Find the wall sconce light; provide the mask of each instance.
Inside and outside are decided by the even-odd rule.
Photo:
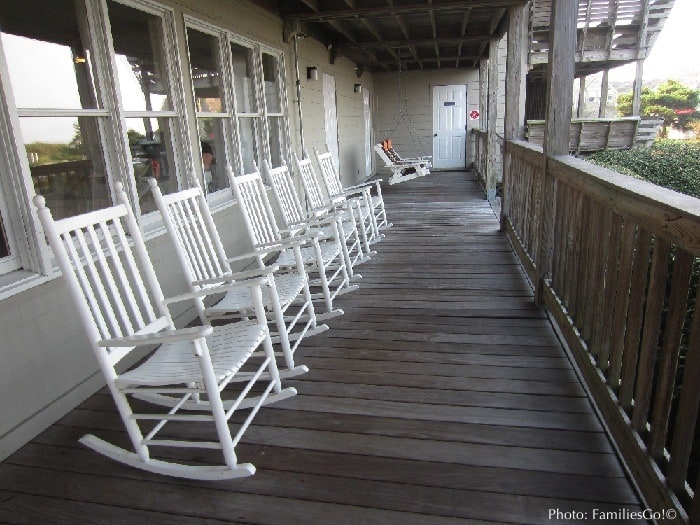
[[[318,71],[317,67],[307,67],[307,80],[311,80],[314,81],[318,80]]]
[[[359,84],[354,84],[354,92],[357,93],[361,93],[362,91],[362,85],[358,83]]]

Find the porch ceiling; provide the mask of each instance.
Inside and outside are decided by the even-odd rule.
[[[489,40],[504,33],[508,6],[525,4],[525,0],[422,0],[278,0],[276,5],[283,17],[288,33],[298,30],[324,43],[329,49],[331,60],[341,55],[356,63],[360,71],[382,71],[471,67],[478,67],[479,60],[487,57]]]

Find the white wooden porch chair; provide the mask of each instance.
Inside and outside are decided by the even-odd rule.
[[[126,450],[89,434],[80,439],[81,443],[119,462],[154,473],[194,479],[217,480],[248,476],[256,472],[253,464],[238,463],[235,447],[262,405],[296,395],[294,388],[282,389],[263,308],[261,286],[266,286],[271,269],[262,270],[258,277],[228,284],[222,290],[247,289],[254,299],[255,313],[251,320],[215,327],[208,325],[176,329],[167,306],[178,301],[195,299],[207,293],[189,293],[169,299],[164,298],[136,220],[121,185],[117,183],[116,194],[119,205],[54,222],[42,196],[34,199],[43,226],[107,384],[130,439],[133,451]],[[141,364],[125,372],[118,372],[117,365],[135,350],[142,351],[157,346]],[[156,459],[150,454],[160,446],[175,450],[183,457],[193,457],[192,461]],[[252,371],[242,372],[250,357],[262,350],[266,356]],[[132,406],[133,397],[155,401],[169,400],[166,406],[141,404],[137,413]],[[203,449],[216,450],[216,463],[202,464]],[[234,414],[251,408],[241,423],[230,423]],[[256,384],[262,384],[255,395],[248,395]],[[190,431],[183,437],[180,431],[189,425]],[[187,448],[198,449],[188,455]]]
[[[285,228],[289,229],[302,228],[314,228],[319,230],[323,236],[332,238],[337,230],[342,233],[345,241],[341,245],[349,276],[351,280],[361,279],[361,275],[355,272],[354,267],[370,259],[364,255],[362,248],[362,241],[354,219],[343,218],[341,212],[332,212],[326,207],[308,212],[302,205],[294,184],[291,174],[287,165],[271,168],[266,160],[263,163],[264,179],[271,185]]]
[[[310,285],[315,288],[320,288],[320,292],[312,294],[313,299],[322,299],[325,306],[325,312],[317,313],[318,319],[326,319],[344,314],[342,310],[332,307],[336,296],[358,288],[351,284],[342,251],[342,237],[337,228],[332,238],[320,239],[320,232],[279,229],[259,171],[235,177],[229,167],[229,174],[236,199],[239,203],[249,236],[255,249],[261,251],[261,256],[272,248],[276,249],[284,248],[275,259],[275,263],[283,267],[296,264],[295,258],[300,256],[310,277]],[[298,256],[291,248],[299,245]]]
[[[163,195],[154,179],[149,180],[154,200],[160,212],[167,230],[174,244],[177,257],[191,292],[215,288],[224,283],[246,277],[250,272],[232,272],[231,262],[254,262],[260,269],[265,267],[259,251],[230,258],[226,255],[221,239],[202,190],[198,187]],[[295,365],[294,353],[305,336],[314,335],[328,330],[328,325],[318,325],[303,263],[298,256],[296,267],[278,271],[269,277],[269,286],[263,289],[263,298],[272,331],[273,341],[280,344],[285,367],[280,366],[281,377],[286,378],[308,372],[308,367]],[[205,325],[212,319],[236,317],[243,318],[249,316],[254,309],[252,298],[243,288],[228,292],[213,305],[206,308],[203,301],[197,301],[198,311]]]
[[[388,222],[385,209],[381,188],[381,179],[376,180],[359,184],[349,187],[343,187],[338,171],[336,170],[331,152],[321,153],[314,147],[314,151],[326,189],[331,198],[348,198],[357,195],[361,195],[365,203],[372,211],[373,227],[375,236],[379,236],[381,230],[389,228],[393,225]]]
[[[366,205],[362,197],[332,199],[322,188],[308,153],[302,160],[294,153],[295,166],[301,178],[303,187],[307,198],[307,205],[310,212],[321,209],[340,210],[344,220],[354,220],[361,236],[363,253],[367,257],[377,253],[372,251],[371,245],[376,239],[371,210]]]
[[[380,143],[374,145],[374,150],[387,167],[393,172],[388,184],[392,185],[403,182],[427,175],[430,173],[429,169],[426,163],[419,160],[411,161],[398,161],[392,160],[382,144]]]

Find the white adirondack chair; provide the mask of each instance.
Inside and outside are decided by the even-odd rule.
[[[263,308],[261,286],[266,286],[271,269],[263,269],[258,277],[224,285],[219,290],[247,289],[254,299],[255,315],[251,320],[214,327],[208,325],[176,329],[167,306],[173,302],[196,299],[209,292],[189,293],[165,300],[134,216],[121,185],[117,184],[116,193],[119,205],[54,222],[42,196],[34,199],[43,226],[103,374],[133,446],[133,452],[113,445],[93,435],[83,436],[81,443],[115,460],[150,472],[193,479],[218,480],[252,475],[256,470],[250,463],[238,463],[235,447],[262,405],[296,395],[294,388],[282,389]],[[198,464],[153,458],[151,452],[158,447],[167,447],[186,455],[186,448],[198,449],[194,456]],[[158,345],[141,364],[123,373],[117,372],[116,365],[136,349],[151,348]],[[134,413],[131,396],[160,401],[169,400],[167,408],[155,404]],[[223,457],[216,457],[217,464],[201,464],[202,449],[218,450]],[[265,357],[253,370],[243,373],[241,369],[258,351],[264,351]],[[245,407],[251,409],[233,434],[231,417]],[[177,431],[188,424],[204,436],[194,440],[192,431],[182,438]],[[257,383],[263,383],[255,395],[248,395]],[[160,438],[161,430],[167,426],[170,434]],[[224,400],[222,392],[236,390]],[[211,436],[205,434],[209,424]]]
[[[306,158],[299,159],[295,152],[293,155],[297,171],[301,177],[302,183],[307,199],[307,204],[310,212],[321,209],[340,210],[344,220],[354,220],[357,228],[361,235],[363,252],[366,257],[374,254],[371,248],[375,233],[373,222],[373,215],[370,209],[366,206],[362,197],[356,197],[348,199],[332,199],[322,188],[310,158],[306,154]]]
[[[337,228],[332,238],[320,239],[320,233],[298,230],[280,230],[278,226],[259,171],[235,177],[229,167],[229,174],[236,199],[239,203],[249,236],[254,247],[264,253],[271,248],[284,248],[275,259],[275,263],[283,267],[295,265],[294,252],[288,248],[301,244],[300,251],[302,260],[311,278],[310,284],[315,287],[320,287],[321,291],[311,296],[324,300],[325,312],[316,314],[319,319],[325,319],[344,314],[342,310],[333,308],[333,302],[336,296],[356,289],[358,286],[350,285],[348,273],[342,251],[342,237]]]
[[[223,283],[244,278],[251,272],[233,272],[230,264],[235,261],[255,262],[260,269],[265,267],[259,251],[230,258],[227,257],[222,242],[201,188],[197,187],[170,194],[163,195],[154,179],[148,179],[153,196],[174,245],[178,260],[192,292],[214,288]],[[288,378],[307,372],[308,367],[295,365],[293,354],[305,336],[314,335],[328,330],[328,325],[317,325],[315,312],[301,255],[297,253],[296,267],[274,273],[269,280],[269,286],[263,289],[263,297],[273,333],[273,342],[279,342],[285,366],[280,368],[281,377]],[[203,323],[207,324],[214,319],[235,316],[240,318],[249,316],[254,308],[252,298],[246,290],[238,289],[228,292],[213,305],[206,308],[203,301],[197,301],[197,307]],[[293,250],[300,251],[297,245]]]
[[[337,228],[343,234],[345,242],[341,244],[346,265],[351,280],[361,279],[361,275],[355,272],[354,267],[370,259],[363,254],[361,238],[353,218],[343,219],[341,212],[332,212],[326,207],[307,212],[301,203],[290,172],[286,163],[279,167],[271,168],[266,159],[263,163],[264,178],[271,186],[278,206],[281,212],[281,217],[286,229],[305,228],[314,228],[319,230],[324,237],[333,237]]]
[[[381,188],[381,179],[344,188],[338,172],[335,168],[331,152],[321,153],[314,147],[315,154],[319,166],[326,189],[331,198],[345,199],[357,195],[362,195],[365,205],[372,210],[373,227],[375,236],[380,236],[380,231],[389,228],[393,225],[388,222],[385,209]]]
[[[374,150],[387,167],[392,171],[392,176],[389,180],[389,184],[391,185],[403,182],[427,175],[430,173],[427,162],[422,161],[418,159],[414,160],[396,161],[391,158],[381,143],[374,145]]]

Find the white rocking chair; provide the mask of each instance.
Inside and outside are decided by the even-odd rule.
[[[154,199],[175,247],[177,256],[191,292],[215,288],[224,283],[246,278],[251,272],[232,272],[230,264],[234,261],[255,261],[260,269],[265,267],[259,251],[231,258],[227,258],[222,242],[201,188],[197,187],[163,196],[154,178],[149,180]],[[297,267],[284,271],[278,271],[271,275],[263,297],[273,330],[272,341],[280,344],[285,366],[279,366],[282,379],[308,372],[308,367],[295,365],[293,355],[304,337],[321,333],[329,329],[327,325],[317,325],[315,312],[304,266],[299,256]],[[254,310],[252,298],[246,290],[239,289],[228,292],[212,306],[205,307],[203,300],[197,301],[197,308],[203,323],[207,324],[214,319],[249,316]],[[294,315],[286,315],[294,304]],[[253,275],[260,270],[252,270]]]
[[[385,143],[379,143],[374,145],[374,150],[387,167],[392,171],[392,176],[389,180],[390,185],[400,183],[430,174],[429,168],[431,163],[426,159],[400,159],[398,156],[392,157],[393,148]]]
[[[331,198],[345,199],[357,195],[361,195],[364,199],[365,206],[372,210],[373,227],[375,236],[380,236],[380,231],[391,227],[392,225],[387,219],[381,188],[381,178],[372,182],[367,182],[344,188],[338,172],[335,168],[331,152],[327,152],[322,154],[314,147],[315,154],[319,166],[326,189]]]
[[[328,194],[324,193],[308,153],[302,160],[294,153],[294,159],[296,168],[301,177],[310,213],[318,209],[340,210],[344,220],[354,220],[361,236],[363,253],[367,257],[377,253],[371,250],[371,245],[376,239],[372,213],[362,197],[342,198],[331,198]]]
[[[282,267],[298,264],[295,258],[301,257],[311,279],[309,284],[322,290],[311,297],[323,299],[326,311],[316,315],[318,319],[327,319],[345,313],[340,309],[334,309],[333,302],[336,296],[356,289],[358,286],[350,285],[348,273],[342,251],[342,238],[337,228],[332,238],[320,239],[320,233],[311,231],[289,230],[280,230],[278,226],[261,177],[258,171],[245,175],[234,177],[229,167],[229,174],[236,199],[240,206],[251,241],[255,249],[261,251],[261,256],[267,253],[271,248],[277,250],[282,249],[274,262]],[[299,250],[289,250],[299,246]]]
[[[294,388],[282,389],[263,308],[261,285],[266,285],[270,270],[264,270],[258,278],[223,285],[220,290],[247,289],[254,299],[255,316],[252,320],[215,327],[205,326],[176,329],[168,309],[170,303],[198,298],[209,292],[185,294],[165,301],[134,215],[121,185],[117,183],[116,194],[119,205],[54,222],[42,196],[34,198],[39,216],[100,366],[132,444],[134,452],[120,448],[90,434],[80,439],[81,443],[117,461],[154,473],[194,479],[219,480],[253,475],[254,465],[238,463],[235,447],[262,405],[296,395]],[[184,453],[185,448],[199,449],[190,463],[151,458],[151,449],[164,446]],[[114,367],[135,349],[159,345],[141,364],[122,374]],[[155,400],[167,398],[175,401],[165,411],[161,405],[134,412],[129,399],[142,395]],[[188,424],[203,433],[210,423],[212,439],[182,438],[177,431]],[[252,372],[240,372],[251,356],[264,349],[265,358]],[[251,409],[233,435],[229,422],[234,414],[245,408]],[[219,450],[224,457],[215,459],[219,464],[203,464],[202,449]],[[222,391],[238,386],[232,397],[223,398]],[[248,396],[252,388],[262,381],[261,392]],[[165,426],[170,432],[164,437],[158,438]]]
[[[343,219],[341,212],[333,213],[326,207],[307,212],[302,205],[297,192],[290,172],[286,164],[272,169],[266,160],[263,163],[264,179],[270,184],[273,190],[277,204],[281,212],[281,217],[286,229],[293,229],[314,228],[320,231],[323,237],[331,238],[335,235],[336,227],[338,231],[342,232],[345,242],[341,244],[348,273],[351,280],[361,279],[361,275],[353,271],[356,265],[369,260],[369,257],[365,257],[362,248],[362,241],[353,218]]]

